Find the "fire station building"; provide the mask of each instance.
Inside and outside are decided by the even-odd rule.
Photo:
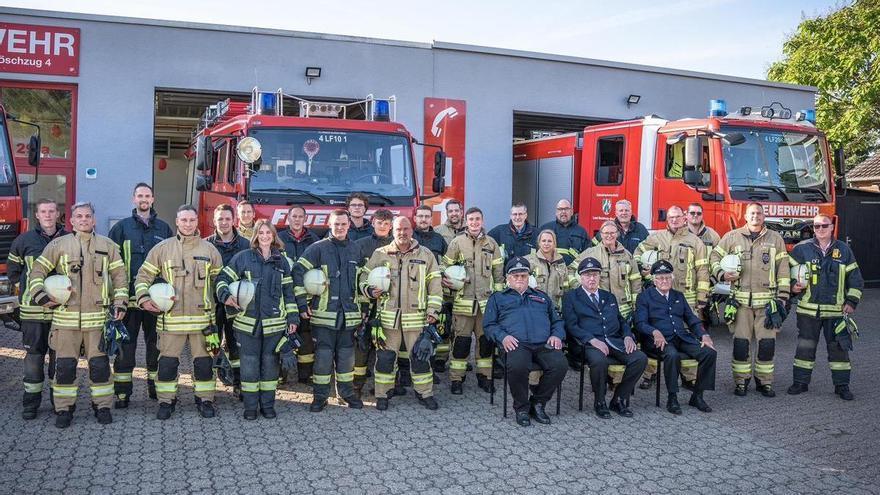
[[[130,214],[132,185],[141,181],[155,185],[159,215],[171,222],[177,206],[186,201],[191,138],[207,106],[222,100],[248,101],[254,87],[272,91],[282,87],[287,107],[296,112],[296,99],[349,103],[373,95],[378,98],[396,96],[396,118],[417,140],[442,144],[448,151],[447,184],[469,205],[481,206],[490,225],[505,221],[516,190],[529,190],[533,208],[539,206],[533,222],[549,220],[546,205],[570,193],[570,176],[515,169],[511,146],[514,140],[579,130],[587,125],[653,114],[668,119],[706,116],[710,99],[723,99],[732,107],[780,102],[790,109],[814,108],[816,88],[751,79],[614,62],[440,42],[419,43],[267,29],[65,13],[0,7],[0,100],[9,113],[41,125],[42,158],[37,184],[23,191],[29,206],[39,197],[50,197],[69,207],[74,201],[92,201],[97,207],[98,231],[105,234],[112,222]],[[26,165],[26,142],[32,130],[11,128],[13,152],[21,180],[31,179],[36,171]],[[421,175],[431,168],[418,146],[415,153],[416,171]]]

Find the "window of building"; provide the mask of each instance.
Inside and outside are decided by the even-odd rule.
[[[7,111],[14,115],[19,119],[40,125],[42,145],[41,153],[43,160],[63,160],[72,161],[74,156],[73,123],[74,109],[73,105],[74,99],[72,90],[66,89],[31,87],[7,87],[0,82],[0,99]],[[9,127],[12,140],[13,153],[16,158],[26,158],[28,141],[33,133],[33,127],[12,122]]]
[[[625,140],[623,136],[612,136],[600,138],[597,143],[596,185],[618,185],[622,183],[624,162],[624,150]]]

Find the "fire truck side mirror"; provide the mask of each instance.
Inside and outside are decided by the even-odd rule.
[[[432,181],[432,191],[438,194],[444,192],[445,188],[445,178],[442,176],[435,176]]]
[[[702,159],[702,146],[699,138],[695,136],[689,136],[685,140],[684,168],[696,171],[700,168]]]
[[[445,177],[446,173],[446,154],[442,150],[435,152],[434,157],[434,177]]]
[[[839,147],[834,150],[834,162],[835,170],[838,176],[843,177],[845,174],[845,156],[843,147]]]
[[[213,162],[213,154],[214,150],[209,136],[200,136],[196,142],[196,154],[195,161],[196,169],[200,171],[208,171],[211,169]]]
[[[27,156],[28,164],[33,167],[38,167],[40,162],[41,154],[40,155],[41,145],[41,137],[37,134],[33,134],[30,138],[27,148]]]
[[[196,178],[196,190],[201,192],[210,190],[212,185],[212,180],[210,176],[206,175],[198,175]]]
[[[702,185],[703,178],[703,174],[699,170],[693,169],[686,169],[683,173],[683,179],[684,183],[690,186],[697,187]]]

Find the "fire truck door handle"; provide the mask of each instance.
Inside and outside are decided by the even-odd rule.
[[[724,195],[719,193],[711,193],[703,192],[701,196],[704,201],[723,202],[724,200]]]
[[[664,209],[658,209],[658,221],[665,221],[666,219],[666,210]]]

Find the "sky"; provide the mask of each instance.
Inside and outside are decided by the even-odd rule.
[[[770,64],[782,57],[782,44],[803,19],[822,15],[849,2],[824,0],[601,0],[564,1],[480,0],[385,0],[381,1],[325,0],[307,2],[299,0],[251,0],[247,1],[207,0],[0,0],[1,6],[271,28],[421,42],[440,41],[557,54],[763,79]]]

